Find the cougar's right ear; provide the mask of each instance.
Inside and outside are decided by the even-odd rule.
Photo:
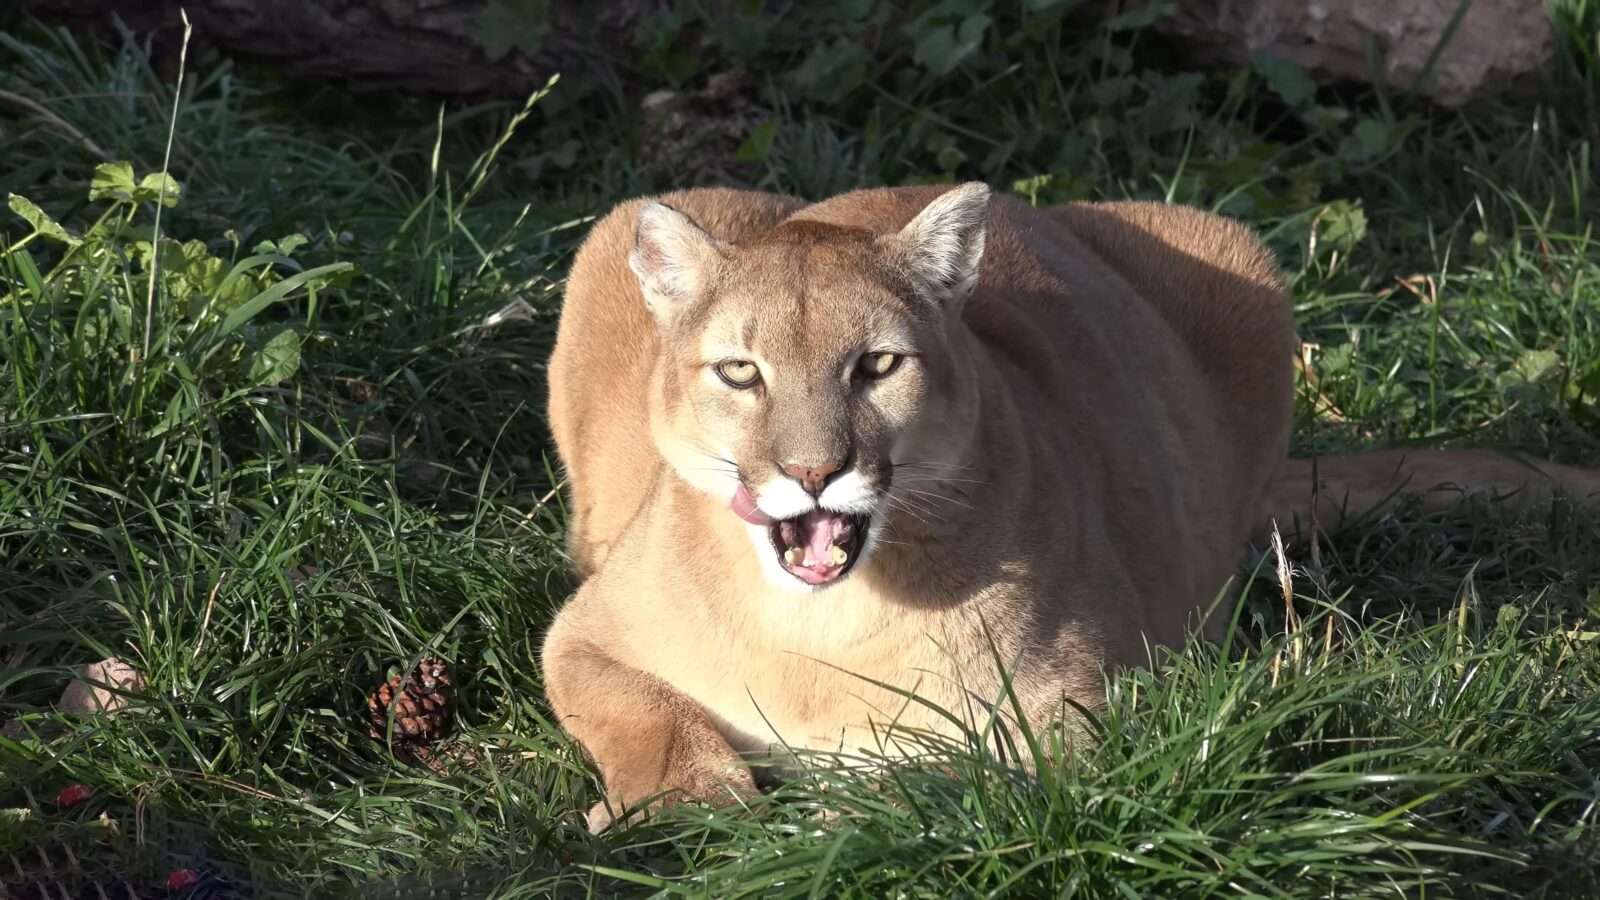
[[[724,257],[719,243],[683,213],[661,202],[650,202],[639,210],[633,248],[628,258],[629,267],[637,277],[647,306],[661,323],[669,322],[684,305],[700,295],[708,281],[711,269]]]

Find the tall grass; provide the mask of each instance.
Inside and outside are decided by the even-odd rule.
[[[541,629],[571,589],[560,540],[564,517],[543,420],[543,376],[567,261],[587,222],[623,194],[652,185],[630,122],[574,117],[585,88],[567,77],[527,102],[448,110],[409,99],[378,103],[324,88],[299,106],[283,84],[198,56],[180,88],[157,76],[137,43],[104,50],[31,26],[0,38],[6,89],[33,104],[6,106],[0,163],[12,212],[0,221],[0,766],[0,884],[71,852],[80,881],[118,876],[150,889],[178,866],[205,873],[201,890],[269,894],[792,896],[1582,896],[1600,873],[1600,662],[1591,621],[1600,610],[1600,520],[1564,503],[1519,518],[1481,503],[1426,517],[1402,507],[1292,550],[1290,586],[1255,580],[1242,596],[1236,640],[1154,658],[1149,669],[1110,674],[1099,742],[1025,774],[967,741],[923,740],[929,759],[882,774],[864,759],[807,758],[803,775],[748,810],[687,810],[592,838],[578,814],[598,797],[593,773],[548,716],[536,662]],[[752,176],[761,187],[818,192],[885,180],[980,176],[1046,203],[1070,197],[1157,197],[1221,208],[1252,221],[1281,253],[1310,352],[1294,437],[1301,450],[1406,441],[1508,444],[1591,465],[1600,457],[1600,257],[1593,242],[1592,63],[1574,41],[1541,104],[1493,103],[1450,114],[1395,97],[1299,90],[1281,68],[1203,75],[1165,69],[1133,20],[1095,31],[1044,20],[1010,47],[1029,67],[988,74],[978,56],[914,86],[875,77],[834,93],[777,79],[755,98],[773,126]],[[459,690],[458,727],[432,768],[398,757],[366,734],[365,691],[426,653],[450,660]],[[123,715],[83,719],[51,709],[74,665],[113,655],[133,661],[148,683]],[[807,57],[802,33],[777,30],[745,63]],[[56,791],[76,781],[96,790],[85,805],[58,808]],[[1593,26],[1592,9],[1573,0],[1567,34]],[[1014,139],[973,136],[980,118]],[[1272,566],[1242,559],[1241,579]],[[690,86],[707,69],[671,70]]]

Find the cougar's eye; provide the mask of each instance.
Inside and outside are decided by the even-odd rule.
[[[723,361],[715,365],[714,369],[719,378],[726,384],[737,389],[746,389],[755,385],[760,379],[759,371],[756,365],[752,362],[740,360]]]
[[[882,378],[894,371],[898,366],[902,358],[900,354],[884,352],[866,354],[861,358],[858,368],[862,375],[868,378]]]

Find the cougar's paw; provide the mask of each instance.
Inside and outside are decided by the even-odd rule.
[[[586,820],[587,830],[592,834],[599,834],[611,826],[621,814],[621,810],[613,810],[610,800],[603,800],[593,805],[586,814]]]
[[[585,816],[589,833],[598,834],[623,819],[637,822],[666,807],[682,803],[704,803],[716,807],[730,805],[759,793],[749,769],[736,759],[722,763],[691,767],[674,775],[669,784],[659,784],[649,788],[631,784],[608,789],[605,798],[592,806]]]

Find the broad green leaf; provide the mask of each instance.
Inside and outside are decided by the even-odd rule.
[[[579,159],[583,146],[581,142],[575,139],[569,139],[558,144],[555,148],[545,152],[542,156],[556,167],[563,170],[571,168]]]
[[[975,14],[964,19],[959,26],[943,25],[927,28],[918,38],[914,54],[914,61],[938,76],[948,75],[980,46],[991,22],[987,15]]]
[[[938,71],[943,67],[953,53],[954,41],[954,26],[944,25],[927,29],[916,42],[914,61],[928,69]]]
[[[283,329],[270,338],[262,348],[251,357],[248,374],[249,384],[256,387],[264,387],[277,384],[292,377],[298,369],[301,357],[299,336],[293,330]]]
[[[279,240],[278,245],[278,252],[286,256],[291,256],[294,251],[310,242],[308,238],[302,234],[298,233],[292,233]]]
[[[1576,389],[1583,394],[1590,394],[1600,398],[1600,360],[1589,366],[1587,371],[1575,377],[1573,383]]]
[[[742,162],[760,162],[768,158],[777,133],[776,123],[771,120],[760,122],[735,152],[735,160]]]
[[[1013,181],[1011,188],[1013,192],[1027,197],[1031,206],[1038,206],[1040,193],[1051,187],[1056,177],[1048,172]]]
[[[1561,359],[1557,351],[1546,349],[1528,350],[1519,356],[1508,375],[1511,381],[1519,381],[1529,383],[1536,383],[1559,371]]]
[[[800,64],[787,73],[787,81],[807,96],[831,101],[839,99],[857,87],[866,76],[869,53],[858,41],[842,37],[817,44]]]
[[[962,22],[957,32],[957,43],[956,50],[958,57],[958,63],[979,49],[992,21],[988,15],[976,14],[968,17]]]
[[[97,164],[92,178],[89,197],[91,201],[105,199],[124,201],[132,200],[137,187],[131,165],[125,161]]]
[[[1259,54],[1252,61],[1252,66],[1263,79],[1269,88],[1293,108],[1301,109],[1314,98],[1317,86],[1301,66],[1290,60],[1266,54]]]
[[[1361,158],[1370,158],[1378,156],[1390,149],[1395,137],[1395,129],[1388,123],[1380,119],[1368,117],[1360,120],[1353,131],[1353,139]]]
[[[490,0],[484,6],[475,24],[474,36],[490,62],[498,61],[514,49],[531,53],[538,50],[547,32],[550,13],[550,0]]]
[[[140,202],[158,202],[169,208],[176,207],[180,202],[183,190],[181,184],[166,173],[152,173],[142,179],[133,193],[133,199]]]
[[[287,257],[296,249],[309,243],[309,239],[300,233],[293,233],[276,241],[272,240],[264,240],[257,243],[252,249],[252,253],[259,254],[277,255]]]
[[[1367,221],[1364,213],[1359,204],[1344,200],[1339,200],[1328,204],[1319,219],[1319,227],[1322,241],[1347,251],[1363,240],[1367,229]]]
[[[61,225],[54,220],[34,203],[24,197],[11,193],[8,197],[8,205],[11,210],[29,223],[38,234],[71,245],[81,244],[81,240],[73,236]]]

